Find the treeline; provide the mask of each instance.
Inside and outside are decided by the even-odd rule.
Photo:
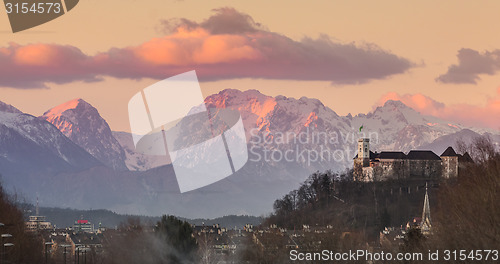
[[[100,260],[91,263],[115,264],[130,263],[146,264],[153,263],[198,263],[199,259],[197,250],[198,246],[196,240],[193,236],[193,230],[190,224],[173,216],[163,216],[153,227],[142,224],[139,218],[130,218],[127,223],[122,224],[116,231],[112,231],[104,233],[103,252],[100,256]]]
[[[226,215],[228,216],[219,217],[212,219],[205,219],[201,218],[193,219],[189,219],[179,218],[187,221],[192,224],[199,226],[203,225],[210,226],[215,224],[219,224],[219,226],[224,227],[228,229],[234,229],[235,227],[238,229],[242,229],[246,224],[250,224],[256,226],[260,225],[263,221],[263,217],[252,216],[248,215]]]
[[[40,215],[46,216],[51,223],[59,228],[72,227],[76,220],[82,219],[89,220],[97,228],[100,222],[104,228],[105,227],[115,229],[122,223],[126,223],[129,218],[139,218],[144,223],[155,223],[162,218],[159,216],[146,216],[134,215],[118,214],[109,210],[104,209],[86,210],[80,210],[67,208],[39,207]],[[22,206],[30,209],[24,213],[27,216],[35,213],[35,208],[32,204]]]
[[[438,186],[439,182],[411,181],[403,181],[399,180],[379,182],[358,182],[352,181],[352,170],[341,174],[333,173],[329,171],[322,173],[318,172],[311,175],[297,190],[293,190],[282,198],[275,201],[273,215],[268,218],[264,224],[268,225],[273,224],[290,229],[301,229],[303,225],[323,227],[329,225],[345,231],[359,231],[364,233],[367,239],[372,240],[377,239],[379,231],[386,227],[404,225],[413,218],[421,215],[426,182],[432,187]],[[434,188],[428,189],[432,198]],[[431,199],[431,206],[435,204],[435,200]]]
[[[352,182],[352,172],[337,174],[330,172],[321,173],[313,173],[297,190],[292,191],[274,203],[274,213],[263,222],[265,226],[275,224],[283,228],[301,230],[305,224],[311,227],[333,225],[334,234],[353,232],[359,235],[356,245],[347,248],[340,237],[333,244],[338,242],[343,249],[358,249],[361,244],[377,245],[378,234],[386,226],[398,227],[415,217],[421,217],[426,182],[415,182],[393,181],[372,183]],[[468,252],[464,260],[448,261],[448,263],[498,263],[493,258],[496,253],[490,254],[489,259],[484,259],[486,254],[484,250],[500,250],[500,149],[487,137],[479,137],[470,144],[458,143],[460,153],[467,151],[475,161],[461,168],[457,179],[429,182],[429,194],[431,205],[432,228],[430,235],[424,236],[417,227],[410,229],[401,245],[387,250],[397,252],[420,252],[454,250]],[[263,253],[256,248],[254,252],[262,255],[259,261],[278,256],[278,253],[268,254]],[[287,258],[287,251],[281,251],[283,260]],[[423,260],[418,263],[436,263]],[[483,250],[482,255],[477,255],[478,250]]]
[[[500,249],[500,151],[488,137],[475,138],[474,143],[467,145],[460,142],[461,150],[466,150],[471,153],[476,162],[470,165],[460,172],[458,182],[443,185],[438,195],[438,205],[434,215],[434,235],[429,238],[426,247],[471,250]]]
[[[432,234],[426,237],[414,232],[413,236],[405,240],[402,250],[407,251],[422,252],[451,250],[452,254],[455,249],[457,256],[446,263],[498,263],[498,253],[500,249],[500,153],[498,147],[487,137],[479,137],[474,140],[472,144],[465,144],[459,140],[458,144],[460,153],[466,151],[471,154],[475,162],[460,170],[457,181],[449,181],[442,184],[438,194],[438,204],[435,209],[431,208],[432,215]],[[419,263],[435,263],[435,261],[423,261]],[[497,250],[489,255],[487,250]]]
[[[159,216],[148,216],[134,215],[118,214],[109,210],[102,209],[92,210],[81,210],[66,208],[39,207],[40,215],[46,216],[51,223],[59,228],[72,227],[75,221],[82,218],[89,221],[94,224],[97,229],[100,222],[104,228],[105,227],[115,229],[122,223],[126,222],[130,218],[139,218],[142,223],[157,223],[162,218]],[[184,220],[192,224],[199,226],[203,224],[208,225],[218,224],[229,229],[236,227],[242,229],[247,224],[251,224],[255,226],[259,225],[263,219],[262,217],[243,215],[229,215],[211,219],[205,219],[201,218],[193,219],[178,217],[179,219]],[[32,204],[18,204],[18,207],[24,208],[25,217],[34,214],[35,208]]]
[[[0,183],[0,234],[5,235],[1,238],[0,259],[6,263],[27,264],[42,263],[43,257],[43,248],[42,241],[40,237],[26,231],[24,219],[22,211],[18,208],[4,190]],[[3,247],[4,243],[11,246]]]

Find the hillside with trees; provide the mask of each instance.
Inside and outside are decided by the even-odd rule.
[[[323,173],[314,173],[296,190],[292,191],[281,199],[274,201],[274,214],[265,221],[267,225],[275,224],[290,229],[302,228],[303,225],[314,226],[325,226],[330,225],[345,231],[355,231],[362,232],[368,240],[378,239],[378,232],[385,227],[403,225],[414,217],[420,216],[422,209],[422,204],[425,193],[426,181],[406,181],[398,180],[379,182],[360,182],[352,181],[352,170],[340,175],[328,171]],[[437,188],[440,182],[428,182],[429,185]],[[430,188],[430,193],[433,197],[434,189]]]
[[[29,264],[38,263],[42,263],[43,256],[42,254],[43,250],[42,241],[40,237],[25,230],[25,225],[23,213],[16,205],[12,198],[4,190],[0,183],[0,234],[9,235],[1,238],[2,244],[10,243],[13,246],[5,247],[0,252],[0,258],[8,263]]]
[[[197,253],[198,245],[193,235],[193,230],[190,224],[173,216],[168,216],[164,215],[153,227],[142,224],[139,218],[131,218],[120,226],[118,230],[106,233],[103,246],[104,252],[102,259],[102,263],[116,264],[127,263],[139,263],[143,264],[152,263],[197,263],[198,258]]]
[[[432,182],[406,181],[363,182],[352,181],[352,170],[342,174],[328,172],[312,174],[302,185],[274,203],[274,213],[265,220],[261,228],[268,231],[267,240],[274,238],[275,248],[269,251],[269,242],[264,248],[263,239],[258,237],[260,244],[251,242],[242,258],[252,263],[287,263],[289,249],[280,243],[284,243],[278,232],[273,232],[271,227],[285,228],[299,234],[304,230],[314,227],[320,232],[305,231],[310,235],[296,237],[294,242],[300,243],[301,251],[317,252],[323,249],[342,251],[361,249],[380,248],[379,233],[386,227],[402,227],[413,218],[422,216],[425,187],[428,183],[432,221],[432,232],[427,235],[422,234],[418,226],[414,225],[407,230],[404,239],[394,247],[383,249],[395,252],[424,252],[449,249],[454,250],[500,250],[500,153],[498,148],[488,137],[478,137],[470,145],[458,141],[459,153],[469,152],[475,162],[459,169],[459,178]],[[450,261],[446,263],[470,263],[468,261],[480,261],[477,263],[497,263],[491,258],[487,261],[467,254],[467,261]]]

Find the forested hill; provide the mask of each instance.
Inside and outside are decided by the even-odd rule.
[[[313,173],[297,190],[292,191],[274,203],[274,214],[266,220],[265,224],[273,224],[290,229],[301,228],[305,225],[323,227],[331,225],[346,231],[363,231],[369,238],[376,239],[379,232],[385,227],[406,225],[406,223],[416,217],[420,217],[422,213],[426,181],[409,181],[357,182],[352,181],[351,172],[340,175],[329,172],[321,173]],[[439,187],[439,182],[428,182],[431,208],[435,208],[435,192]]]
[[[416,217],[422,216],[426,182],[418,181],[392,181],[363,183],[352,181],[352,171],[339,175],[329,172],[312,174],[297,190],[292,191],[274,203],[274,214],[265,220],[264,225],[274,224],[290,229],[302,229],[304,224],[313,227],[330,225],[342,232],[359,232],[365,239],[373,241],[378,239],[378,234],[385,227],[399,227]],[[462,147],[470,154],[474,162],[460,169],[458,178],[436,182],[428,182],[429,186],[428,190],[433,232],[430,245],[452,248],[477,249],[482,247],[500,246],[498,231],[500,227],[500,191],[500,148],[487,137],[478,137],[473,142]]]
[[[142,223],[146,224],[150,223],[153,224],[159,221],[161,217],[151,216],[128,215],[118,214],[109,210],[105,210],[101,209],[97,210],[80,210],[65,208],[56,208],[40,207],[40,214],[47,217],[47,220],[54,224],[59,228],[71,227],[77,219],[84,219],[88,220],[95,225],[96,229],[100,222],[103,227],[112,228],[118,227],[122,223],[126,223],[129,218],[139,218]],[[229,229],[236,228],[242,228],[246,224],[259,225],[262,221],[262,217],[252,216],[245,216],[229,215],[211,219],[188,219],[179,217],[179,219],[187,221],[191,224],[200,225],[204,224],[209,225],[218,224]],[[33,206],[29,205],[22,207],[26,208],[24,214],[27,216],[31,214],[35,211]]]

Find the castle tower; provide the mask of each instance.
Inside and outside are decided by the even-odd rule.
[[[422,222],[420,223],[420,227],[422,234],[427,235],[429,235],[431,232],[431,226],[432,228],[431,222],[430,207],[428,193],[427,186],[427,182],[426,185],[426,191],[424,201],[424,205],[422,215]]]
[[[456,178],[458,175],[459,160],[459,156],[450,145],[443,153],[442,153],[440,157],[442,161],[442,177],[446,179],[452,178]]]
[[[367,167],[369,166],[370,158],[369,139],[367,138],[361,138],[359,139],[358,140],[358,159],[362,159],[362,161],[363,167]]]

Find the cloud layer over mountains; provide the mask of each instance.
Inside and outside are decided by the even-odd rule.
[[[241,78],[287,79],[292,80],[321,80],[336,83],[362,83],[377,79],[383,79],[395,74],[404,73],[415,65],[412,62],[382,49],[374,44],[356,45],[352,43],[341,43],[333,41],[327,36],[322,36],[316,39],[305,37],[299,41],[291,39],[281,34],[270,31],[255,21],[248,15],[231,8],[215,9],[212,16],[199,23],[185,19],[161,21],[166,35],[151,39],[139,45],[113,49],[93,55],[88,54],[74,46],[42,43],[22,45],[11,43],[6,47],[0,47],[0,86],[20,88],[45,88],[47,83],[68,83],[76,81],[92,82],[97,81],[106,76],[134,79],[149,78],[160,79],[196,68],[201,81]]]

